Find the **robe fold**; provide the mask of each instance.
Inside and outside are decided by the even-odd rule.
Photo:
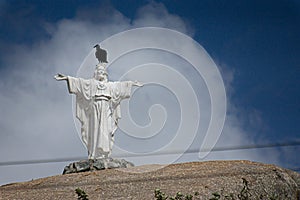
[[[101,82],[95,79],[88,79],[76,78],[68,76],[68,86],[69,92],[76,95],[76,116],[81,123],[81,131],[82,139],[88,150],[88,155],[89,159],[101,158],[110,155],[114,141],[114,134],[117,128],[118,120],[121,118],[120,105],[121,100],[130,97],[133,81],[115,82]]]

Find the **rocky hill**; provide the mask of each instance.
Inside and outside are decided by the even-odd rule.
[[[298,173],[275,166],[247,161],[210,161],[208,162],[197,162],[167,165],[169,166],[153,165],[142,166],[123,169],[109,169],[97,171],[54,176],[35,180],[27,182],[8,184],[0,187],[0,199],[77,199],[76,189],[79,188],[87,194],[89,200],[100,199],[157,199],[154,195],[155,189],[161,189],[156,191],[157,197],[175,196],[178,191],[184,195],[188,194],[193,195],[193,199],[225,199],[225,195],[229,199],[299,199],[300,193],[300,174]]]

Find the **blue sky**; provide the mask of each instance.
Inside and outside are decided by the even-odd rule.
[[[65,26],[83,24],[87,27],[91,25],[98,25],[91,34],[101,33],[101,28],[111,24],[117,25],[106,35],[101,35],[98,40],[92,39],[87,42],[74,45],[74,47],[83,49],[75,62],[70,55],[66,60],[73,60],[65,65],[79,65],[91,49],[91,45],[108,37],[113,34],[132,28],[150,26],[160,26],[177,30],[188,35],[201,44],[219,67],[224,77],[227,94],[230,104],[228,112],[232,112],[246,138],[252,138],[250,143],[259,144],[265,144],[294,141],[300,141],[299,133],[300,95],[299,89],[300,59],[300,1],[236,1],[232,0],[224,1],[207,0],[199,1],[116,1],[0,1],[0,59],[1,113],[12,112],[7,114],[8,118],[4,121],[5,115],[0,118],[1,138],[8,143],[13,140],[11,144],[27,148],[31,146],[30,142],[23,144],[21,138],[15,139],[12,135],[18,136],[17,131],[7,124],[7,120],[14,120],[14,113],[23,112],[17,106],[7,109],[3,103],[15,98],[19,87],[25,91],[29,90],[29,94],[36,95],[35,90],[42,90],[42,87],[27,89],[31,87],[30,76],[26,78],[24,72],[30,73],[32,60],[36,59],[33,55],[38,51],[47,49],[47,45],[55,52],[59,46],[53,44]],[[276,148],[278,159],[274,161],[265,160],[265,162],[274,163],[286,167],[295,168],[300,167],[300,163],[297,158],[300,148],[295,147]],[[45,154],[18,156],[7,154],[0,157],[2,162],[11,160],[42,159]],[[164,20],[175,20],[178,24],[158,23],[160,18]],[[25,175],[19,177],[8,179],[1,182],[24,180]],[[65,94],[63,107],[71,103],[70,97]],[[40,68],[42,72],[56,73],[54,69]],[[51,106],[60,99],[56,97],[51,97],[53,101],[46,102]],[[24,80],[24,84],[14,84],[12,80]],[[61,45],[65,46],[69,45],[69,41],[61,40]],[[76,70],[67,68],[66,72],[75,74]],[[63,95],[65,88],[56,85]],[[19,123],[25,126],[16,130],[26,130],[27,124]],[[67,108],[66,116],[70,115],[71,108]],[[10,150],[2,147],[0,151],[5,152]],[[268,149],[259,151],[259,155],[268,150],[273,151]],[[236,159],[249,158],[238,155]],[[36,151],[42,151],[37,144]],[[32,176],[45,176],[46,173]],[[54,59],[49,51],[48,57]],[[47,86],[52,83],[42,82]],[[226,144],[226,137],[221,144]],[[263,158],[256,160],[264,162]],[[242,143],[247,145],[247,140]],[[55,174],[56,170],[50,173]]]

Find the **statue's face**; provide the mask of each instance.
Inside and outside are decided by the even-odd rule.
[[[107,73],[102,69],[98,69],[100,68],[96,69],[95,74],[94,76],[96,80],[102,81],[106,81],[107,79]]]

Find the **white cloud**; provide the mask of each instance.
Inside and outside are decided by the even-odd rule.
[[[87,154],[75,130],[72,113],[71,98],[67,91],[66,83],[54,81],[53,75],[59,72],[75,76],[78,68],[95,43],[99,42],[116,33],[132,28],[144,26],[157,26],[175,29],[192,36],[193,32],[188,24],[178,16],[169,13],[162,3],[151,3],[138,10],[136,18],[132,21],[111,7],[107,12],[106,8],[92,10],[92,13],[82,9],[75,18],[61,20],[54,24],[44,24],[50,35],[50,39],[40,40],[30,46],[13,46],[14,52],[5,58],[5,63],[8,67],[6,73],[1,75],[0,88],[1,95],[0,102],[0,109],[2,116],[0,122],[1,131],[0,136],[0,161],[28,160],[83,156]],[[33,178],[57,174],[61,172],[66,163],[22,166],[1,167],[1,180],[0,184],[15,181],[29,180]],[[240,119],[236,116],[238,109],[231,106],[229,101],[229,110],[223,134],[218,142],[219,146],[246,144],[256,142],[250,133],[243,129]],[[260,156],[260,151],[239,151],[227,153],[211,153],[207,159],[232,159],[236,158],[265,161],[265,156]],[[226,79],[227,88],[232,88],[231,82],[233,75],[229,69],[223,68]],[[268,162],[277,162],[277,152],[269,152],[274,157],[268,157]],[[198,147],[204,136],[198,136],[191,147]],[[192,76],[193,71],[185,70],[191,81],[197,80],[198,76]],[[181,160],[197,160],[197,155],[186,155]],[[194,85],[201,93],[205,86],[202,82],[202,85]],[[158,161],[144,159],[144,164]],[[17,174],[12,170],[18,170],[23,168],[22,173]],[[168,127],[178,126],[169,122]],[[177,106],[176,101],[174,100],[171,106]],[[166,59],[167,55],[163,55],[160,60]],[[148,98],[147,106],[153,101]],[[169,61],[176,66],[176,60]],[[143,104],[136,105],[142,110]],[[168,107],[171,111],[177,108]],[[204,114],[210,111],[202,110]]]
[[[159,3],[151,2],[138,10],[136,19],[132,22],[135,27],[149,26],[158,27],[163,27],[173,29],[189,35],[191,36],[195,33],[194,32],[193,28],[189,25],[189,23],[181,18],[177,15],[176,15],[169,13],[163,3]]]

